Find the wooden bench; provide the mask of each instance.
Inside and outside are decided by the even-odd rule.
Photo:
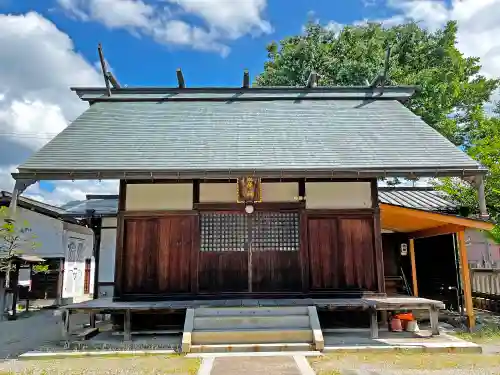
[[[406,311],[419,310],[425,310],[429,311],[432,335],[439,335],[438,321],[439,315],[439,310],[445,308],[444,302],[416,297],[386,297],[384,298],[366,298],[372,308],[371,311],[371,330],[372,338],[378,338],[377,311],[397,311],[402,310]]]

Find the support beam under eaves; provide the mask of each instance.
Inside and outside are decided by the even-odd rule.
[[[457,236],[457,240],[459,251],[462,281],[467,319],[467,325],[470,330],[475,327],[475,320],[473,306],[472,296],[470,275],[468,262],[466,242],[465,239],[465,231],[460,231],[456,234]]]
[[[418,290],[417,273],[416,266],[415,247],[414,240],[412,237],[409,241],[409,248],[411,265],[412,277],[412,282],[413,296],[418,297]]]

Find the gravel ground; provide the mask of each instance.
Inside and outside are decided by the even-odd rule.
[[[318,375],[368,375],[390,375],[394,374],[409,375],[470,375],[474,374],[495,375],[500,374],[500,356],[495,355],[455,353],[451,354],[424,353],[420,354],[412,353],[359,353],[345,355],[339,354],[327,355],[320,358],[311,358],[310,362]]]
[[[54,310],[41,310],[32,313],[27,317],[20,316],[18,320],[12,321],[0,321],[0,360],[8,358],[14,358],[25,352],[42,348],[46,345],[52,346],[61,340],[61,330],[62,320],[61,316],[54,316]],[[73,314],[70,321],[73,328],[84,323],[88,323],[88,315],[84,314]]]
[[[146,375],[174,374],[177,375],[195,375],[198,371],[200,360],[192,358],[185,358],[178,356],[144,356],[142,357],[133,357],[93,358],[77,358],[69,359],[21,361],[11,360],[0,363],[0,375],[108,375],[133,375],[137,374]]]

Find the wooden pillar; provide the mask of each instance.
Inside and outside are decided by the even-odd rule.
[[[462,282],[464,294],[465,306],[467,317],[469,330],[475,327],[475,320],[473,306],[470,275],[468,262],[466,242],[465,239],[465,234],[464,230],[457,232],[457,235],[460,258]]]
[[[70,339],[70,319],[71,311],[72,310],[68,309],[63,312],[63,313],[62,336],[64,341],[65,339],[66,343],[67,344],[68,344]]]
[[[412,275],[412,283],[413,295],[418,298],[418,288],[417,275],[416,266],[415,249],[414,240],[413,238],[409,240],[409,246],[410,256]]]
[[[132,339],[131,334],[131,313],[130,309],[126,309],[124,315],[124,341],[127,342],[131,342]]]

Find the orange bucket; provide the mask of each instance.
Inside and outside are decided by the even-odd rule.
[[[404,313],[396,314],[394,317],[403,321],[407,321],[406,322],[415,320],[413,315],[410,311],[410,313]]]

